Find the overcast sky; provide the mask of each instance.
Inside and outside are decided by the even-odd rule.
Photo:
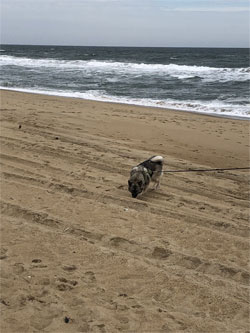
[[[250,0],[1,0],[1,44],[38,44],[104,46],[150,46],[179,47],[249,47],[249,10]]]

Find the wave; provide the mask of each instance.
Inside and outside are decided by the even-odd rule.
[[[249,80],[250,67],[246,68],[221,68],[201,66],[193,66],[173,64],[151,64],[139,63],[93,60],[63,60],[48,58],[44,59],[40,59],[2,55],[0,58],[0,66],[17,66],[25,68],[29,68],[42,71],[47,69],[49,70],[53,69],[57,71],[63,71],[72,70],[81,71],[87,73],[95,73],[123,75],[145,76],[156,75],[166,77],[170,77],[182,80],[189,79],[200,79],[206,82],[221,81],[219,82],[236,81],[245,81]]]
[[[85,92],[68,91],[60,90],[56,91],[52,90],[32,89],[11,88],[7,88],[3,86],[0,86],[0,89],[9,90],[32,93],[50,95],[55,96],[76,98],[99,101],[107,102],[128,104],[169,109],[176,110],[191,112],[203,113],[213,115],[231,117],[237,118],[250,119],[250,105],[243,106],[240,104],[233,104],[227,103],[217,100],[206,102],[197,100],[195,101],[189,100],[183,101],[179,101],[170,99],[162,100],[154,100],[146,98],[136,99],[137,98],[120,97],[108,95],[102,90],[89,90]]]

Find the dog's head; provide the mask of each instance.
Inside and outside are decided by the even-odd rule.
[[[128,188],[129,192],[131,192],[133,198],[136,198],[139,194],[143,192],[145,188],[145,181],[143,175],[144,174],[138,173],[133,173],[128,181]]]

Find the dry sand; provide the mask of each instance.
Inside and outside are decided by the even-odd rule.
[[[1,168],[2,174],[1,197],[2,214],[1,233],[1,332],[108,332],[207,332],[249,332],[249,234],[248,171],[164,174],[160,190],[149,192],[139,199],[132,199],[126,188],[130,168],[152,155],[159,154],[165,157],[165,169],[181,169],[201,167],[245,167],[249,165],[249,122],[167,110],[14,92],[1,91]]]

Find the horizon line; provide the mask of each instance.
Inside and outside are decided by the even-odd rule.
[[[225,48],[230,49],[249,49],[250,47],[250,46],[243,47],[235,46],[138,46],[118,45],[80,45],[53,44],[25,44],[19,43],[21,44],[9,43],[0,43],[0,45],[5,46],[3,45],[10,46],[51,46],[60,47],[58,46],[67,47],[103,47],[103,48],[107,47],[112,48],[110,47],[119,48],[212,48],[221,49]]]

